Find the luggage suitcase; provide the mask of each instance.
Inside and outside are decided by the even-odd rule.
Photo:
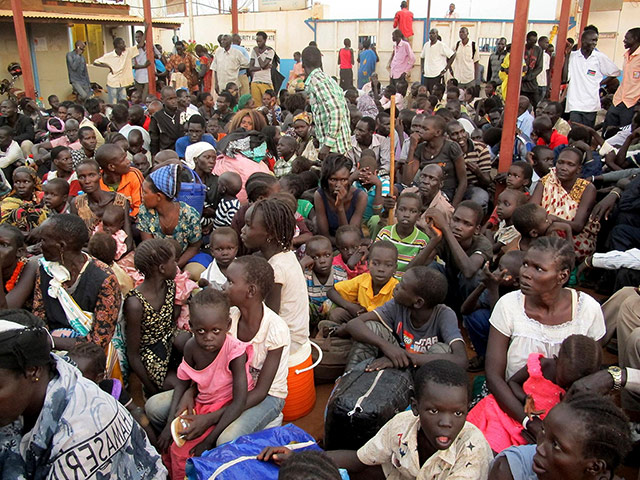
[[[327,337],[323,336],[323,330],[321,327],[313,342],[322,350],[322,359],[318,365],[314,368],[314,379],[316,384],[332,383],[344,373],[349,353],[353,343],[351,339],[346,339],[333,336],[333,332],[329,331]],[[314,364],[317,360],[319,355],[315,349],[312,353]]]
[[[340,378],[330,396],[325,412],[325,428],[324,447],[328,450],[344,449],[355,450],[361,447],[378,432],[380,428],[396,414],[407,409],[410,402],[413,388],[412,374],[407,370],[389,369],[371,372],[363,371],[368,361],[360,364]]]

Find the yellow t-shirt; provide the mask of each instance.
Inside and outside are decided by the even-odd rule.
[[[373,294],[372,280],[369,272],[357,276],[351,279],[342,281],[335,284],[334,287],[341,297],[350,302],[359,304],[369,312],[383,305],[393,297],[393,291],[395,287],[399,282],[393,277],[381,288],[377,295]]]

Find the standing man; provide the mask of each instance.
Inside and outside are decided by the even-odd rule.
[[[215,74],[215,89],[218,94],[223,90],[230,81],[239,85],[239,73],[241,68],[245,68],[249,66],[249,62],[245,57],[238,49],[232,48],[232,39],[230,35],[226,34],[221,37],[220,43],[221,47],[216,50],[212,65],[212,69]]]
[[[266,45],[267,35],[264,31],[259,31],[256,35],[256,42],[257,46],[253,48],[250,58],[249,70],[252,74],[251,90],[251,94],[255,104],[262,105],[262,98],[266,90],[273,89],[271,74],[272,65],[275,55],[275,51],[270,47]]]
[[[421,69],[425,78],[425,84],[429,92],[432,93],[433,86],[437,84],[443,84],[444,75],[447,70],[451,71],[451,66],[455,58],[455,52],[447,45],[438,39],[438,29],[432,28],[429,33],[429,42],[425,43],[421,53]]]
[[[66,61],[69,81],[77,95],[78,101],[83,102],[93,94],[87,69],[86,61],[83,54],[87,45],[82,41],[76,41],[74,50],[66,54]]]
[[[637,47],[640,47],[640,27],[636,27],[628,31],[624,38],[623,45],[627,50],[624,55],[623,72],[623,76],[622,81],[613,98],[613,105],[608,111],[605,120],[605,126],[611,126],[622,127],[630,124],[634,114],[634,108],[640,99],[640,52]]]
[[[496,86],[501,85],[502,81],[500,78],[499,74],[501,70],[501,66],[507,53],[506,50],[506,46],[507,42],[506,38],[502,37],[497,42],[496,47],[496,51],[490,55],[488,63],[487,78],[487,82],[491,81],[495,82]]]
[[[239,70],[238,79],[239,97],[246,94],[250,94],[250,89],[248,76],[248,72],[246,68],[242,68]],[[241,36],[237,33],[232,34],[232,48],[240,52],[245,57],[247,64],[250,62],[250,56],[248,52],[245,48],[241,46]]]
[[[404,39],[403,34],[398,28],[392,32],[392,39],[394,43],[392,55],[389,62],[388,67],[390,70],[390,83],[395,86],[396,82],[401,79],[406,81],[408,84],[410,81],[410,74],[415,61],[415,56],[409,43]]]
[[[532,106],[535,110],[539,96],[537,78],[543,69],[543,61],[542,50],[537,44],[537,32],[533,31],[527,33],[524,56],[524,61],[525,67],[521,85],[521,94],[529,98]]]
[[[308,46],[302,52],[302,64],[306,75],[305,88],[310,104],[315,126],[315,136],[321,145],[317,156],[321,161],[331,152],[345,154],[351,146],[350,115],[343,92],[338,85],[332,78],[322,71],[322,55],[319,49],[313,46]]]
[[[549,44],[549,40],[547,36],[543,36],[538,39],[538,45],[541,49],[543,53],[543,67],[541,73],[537,76],[538,90],[538,100],[539,102],[545,99],[547,95],[550,78],[551,56],[547,51]]]
[[[400,10],[396,12],[394,19],[393,28],[395,29],[399,29],[407,40],[409,44],[412,44],[413,35],[414,35],[412,22],[413,24],[413,12],[409,11],[407,1],[402,1],[400,5]]]
[[[119,100],[127,100],[126,88],[134,83],[132,64],[133,59],[138,55],[138,46],[126,47],[125,43],[123,38],[118,37],[113,40],[114,50],[93,61],[93,65],[96,66],[109,69],[109,73],[107,76],[107,88],[110,104],[114,104]]]
[[[598,38],[598,31],[593,26],[587,26],[582,34],[580,50],[570,52],[565,61],[563,71],[563,80],[568,81],[566,100],[566,111],[570,113],[570,122],[576,122],[594,128],[597,111],[601,108],[599,91],[601,83],[609,78],[618,76],[621,70],[604,54],[596,49]]]
[[[454,3],[450,3],[449,8],[446,14],[445,13],[445,18],[451,19],[455,19],[459,18],[459,16],[457,12],[455,12],[455,5]]]
[[[479,58],[475,42],[470,41],[467,27],[461,27],[459,31],[459,40],[456,45],[455,51],[456,55],[452,67],[454,76],[458,81],[458,87],[462,89],[475,85],[478,72]]]
[[[164,106],[162,110],[156,112],[151,118],[149,130],[151,140],[150,151],[154,157],[160,150],[171,149],[175,149],[175,143],[179,138],[183,136],[183,128],[180,122],[180,114],[178,111],[178,98],[175,90],[171,87],[164,87],[161,92],[161,99]]]
[[[138,51],[138,55],[134,58],[134,62],[133,66],[134,70],[134,74],[135,86],[143,99],[147,97],[149,90],[149,79],[147,67],[151,64],[147,58],[146,49],[146,42],[144,32],[139,30],[135,32],[135,40]]]

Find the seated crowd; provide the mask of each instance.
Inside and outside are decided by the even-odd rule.
[[[356,478],[429,479],[611,479],[640,435],[640,207],[638,78],[629,126],[604,110],[593,125],[556,102],[520,96],[517,138],[508,171],[498,173],[504,102],[499,84],[461,89],[455,79],[426,86],[397,79],[384,88],[373,74],[361,90],[339,84],[322,71],[321,51],[310,45],[299,54],[305,86],[279,95],[267,88],[260,106],[230,82],[224,90],[192,97],[187,89],[162,88],[157,97],[134,95],[111,106],[94,97],[81,104],[49,98],[51,109],[37,114],[28,140],[19,129],[35,102],[4,100],[1,114],[13,120],[0,127],[0,393],[0,478],[185,478],[192,460],[236,439],[308,415],[316,402],[313,369],[318,339],[348,340],[341,372],[407,370],[413,374],[413,394],[409,407],[391,418],[357,450],[330,450],[321,455],[274,444],[258,454],[258,460],[282,465],[282,478],[339,478],[338,467]],[[602,347],[617,348],[618,366],[603,367]],[[640,45],[640,29],[632,29],[624,43],[632,54]],[[602,88],[602,104],[614,110],[617,94]],[[606,395],[622,388],[621,409]],[[593,37],[593,27],[587,27],[582,40]],[[468,372],[476,373],[472,395]]]

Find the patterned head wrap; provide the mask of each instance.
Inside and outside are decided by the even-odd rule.
[[[169,200],[174,200],[177,194],[178,182],[178,164],[171,164],[162,167],[156,170],[149,175],[149,177],[157,189],[165,195]]]
[[[301,120],[310,125],[312,124],[311,114],[304,111],[294,116],[293,119],[292,123],[294,123],[299,120]]]
[[[42,191],[42,183],[36,172],[33,168],[25,166],[21,166],[14,170],[13,175],[20,173],[27,173],[31,178],[34,184],[34,191]],[[11,191],[10,196],[16,193],[15,188]]]

